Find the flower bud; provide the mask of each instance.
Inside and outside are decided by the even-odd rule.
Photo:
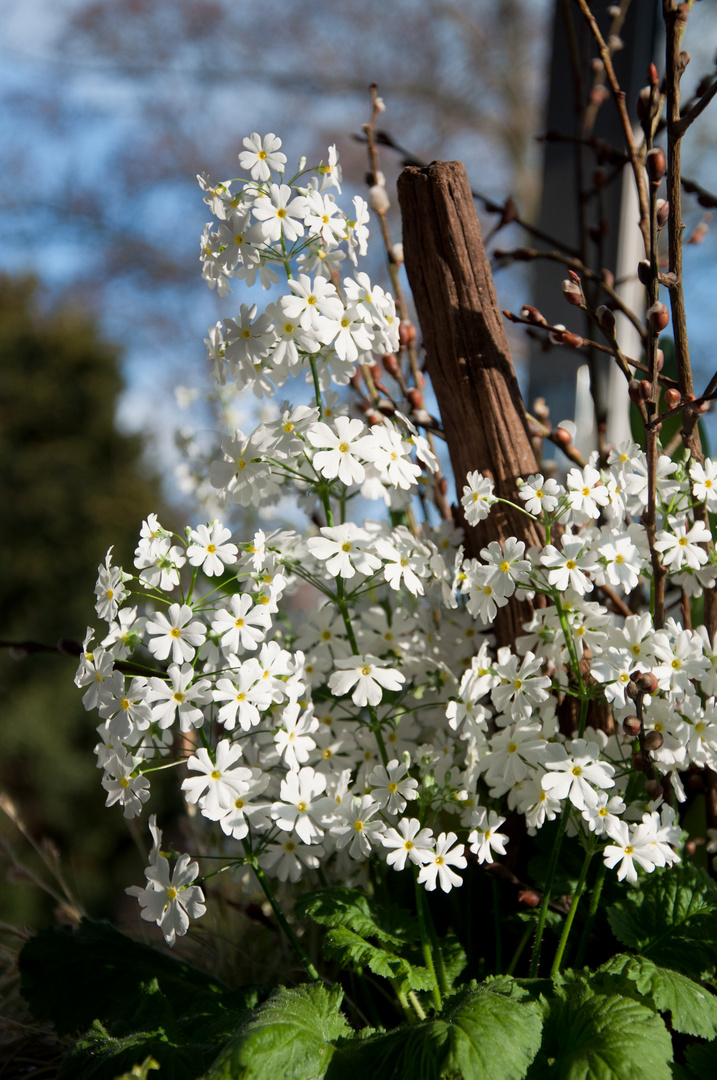
[[[657,779],[651,779],[646,781],[646,793],[651,800],[655,800],[664,797],[664,790],[662,784]]]
[[[417,339],[417,334],[416,327],[409,320],[402,320],[399,325],[399,341],[402,348],[415,346]]]
[[[676,388],[669,388],[664,393],[664,399],[668,408],[673,408],[679,404],[681,400],[681,392]]]
[[[537,908],[541,902],[541,896],[535,889],[522,889],[517,896],[518,902],[532,908]]]
[[[646,156],[645,167],[651,182],[656,185],[660,183],[666,171],[666,160],[664,152],[660,147],[654,147],[648,151]]]
[[[374,184],[369,191],[369,205],[372,210],[379,214],[384,214],[390,208],[390,202],[385,187],[379,184]]]
[[[585,307],[582,289],[579,281],[567,279],[562,282],[562,289],[564,297],[570,305],[581,307]]]
[[[651,752],[660,749],[664,743],[664,737],[659,731],[651,730],[644,735],[644,743],[645,749]]]
[[[640,692],[636,684],[632,678],[631,678],[627,684],[625,692],[627,697],[628,697],[632,700],[636,700],[639,696]]]
[[[407,399],[414,411],[423,408],[424,404],[423,393],[416,387],[411,387],[407,392]]]
[[[557,427],[554,432],[554,438],[556,442],[564,446],[568,446],[572,440],[571,434],[565,428]]]
[[[400,370],[397,358],[393,353],[383,355],[382,360],[381,361],[385,371],[394,378],[398,377],[400,373]]]
[[[659,333],[665,329],[669,323],[670,319],[669,312],[666,306],[658,301],[649,308],[646,314],[648,324],[653,331]]]
[[[597,310],[596,314],[600,326],[603,331],[610,336],[614,336],[616,323],[616,318],[614,312],[605,305],[601,305]]]
[[[668,221],[669,215],[669,202],[666,200],[659,199],[656,204],[657,212],[657,223],[659,228],[661,229],[665,227]]]
[[[644,259],[639,261],[637,268],[638,279],[642,285],[647,287],[650,283],[651,277],[651,265],[648,259]]]
[[[628,393],[631,400],[634,404],[639,406],[643,400],[641,395],[640,382],[635,379],[631,379],[628,385]]]
[[[635,681],[640,691],[645,694],[653,694],[657,691],[659,684],[657,677],[651,672],[644,672],[639,675]]]
[[[390,255],[391,261],[396,265],[401,265],[404,261],[404,252],[403,243],[397,242],[391,247]]]
[[[664,354],[662,350],[658,349],[656,353],[655,360],[655,365],[657,372],[662,372],[664,365]]]
[[[584,345],[584,340],[581,336],[571,332],[564,331],[559,333],[551,333],[550,337],[553,343],[563,345],[574,348],[578,348]]]
[[[524,305],[521,309],[520,316],[525,320],[537,325],[547,325],[547,322],[544,316],[538,310],[538,309],[530,305]]]
[[[623,722],[623,730],[626,735],[634,738],[638,736],[641,728],[640,722],[637,716],[633,715],[625,718]]]

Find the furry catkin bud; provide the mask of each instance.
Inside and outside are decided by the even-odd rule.
[[[547,322],[544,316],[534,306],[528,305],[524,305],[521,309],[521,318],[537,325],[546,325]]]
[[[666,158],[663,150],[658,147],[653,147],[646,155],[645,167],[651,182],[656,185],[660,183],[666,171]]]
[[[662,332],[668,325],[670,320],[669,311],[665,305],[658,301],[649,308],[646,314],[648,324],[652,330],[658,333]]]
[[[651,779],[646,782],[646,792],[649,798],[653,800],[664,797],[664,792],[661,782],[655,779]]]
[[[374,184],[369,191],[369,205],[372,210],[377,213],[382,214],[386,213],[390,206],[390,202],[388,195],[384,186],[379,184]]]
[[[637,273],[640,283],[645,286],[649,285],[651,278],[651,265],[648,259],[644,259],[639,261],[637,268]]]
[[[555,441],[565,446],[569,445],[572,440],[570,433],[565,428],[557,427],[554,432],[554,437]]]
[[[660,372],[663,370],[664,364],[664,354],[662,350],[658,349],[656,353],[655,360],[655,366],[657,371]]]
[[[567,279],[562,282],[562,289],[564,297],[569,304],[580,307],[584,307],[584,301],[582,289],[579,282],[571,279]]]
[[[404,249],[402,243],[399,242],[392,245],[390,254],[391,260],[395,265],[401,265],[404,261]]]
[[[668,408],[673,408],[679,404],[681,400],[681,394],[678,388],[668,388],[664,394],[664,399]]]
[[[659,199],[656,204],[657,212],[657,224],[660,229],[664,228],[667,224],[669,217],[669,201]]]
[[[627,696],[632,700],[636,700],[640,694],[640,692],[634,680],[631,678],[627,684],[625,692]]]

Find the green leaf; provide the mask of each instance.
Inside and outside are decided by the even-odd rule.
[[[351,1029],[340,1012],[343,991],[337,986],[328,990],[321,984],[310,984],[291,989],[281,988],[247,1017],[233,1038],[223,1050],[207,1074],[205,1080],[320,1080],[324,1075],[334,1053],[334,1041],[349,1034]]]
[[[541,1011],[538,1003],[518,1000],[489,986],[464,988],[448,999],[439,1017],[412,1025],[405,1025],[393,1032],[343,1041],[339,1043],[325,1080],[364,1080],[370,1074],[392,1080],[437,1080],[441,1077],[459,1077],[466,1080],[521,1080],[539,1048],[542,1023]],[[508,989],[508,979],[501,984]]]
[[[637,993],[658,1011],[670,1013],[672,1030],[712,1040],[717,1034],[717,996],[684,975],[668,969],[659,967],[646,957],[622,955],[614,957],[603,966],[591,982],[594,987],[598,980],[602,989],[604,985],[603,975],[631,982]]]
[[[343,925],[329,931],[325,938],[323,948],[327,957],[337,960],[342,966],[367,967],[375,974],[391,980],[399,979],[401,990],[429,990],[433,985],[433,981],[427,969],[423,966],[412,964],[402,957],[388,952],[383,948],[375,946]]]
[[[690,1069],[690,1076],[698,1080],[713,1080],[717,1073],[717,1041],[714,1040],[706,1044],[695,1043],[687,1048],[685,1056]]]
[[[625,897],[608,910],[608,918],[613,932],[623,944],[649,957],[657,964],[697,977],[707,972],[713,972],[717,966],[717,889],[704,872],[691,865],[683,863],[675,867],[655,870],[630,889]]]
[[[583,978],[562,986],[558,995],[550,999],[543,1043],[538,1057],[528,1072],[528,1080],[643,1080],[647,1075],[652,1080],[671,1080],[672,1046],[670,1036],[661,1018],[650,1009],[636,1001],[620,995],[595,993]]]
[[[324,888],[309,893],[299,898],[295,905],[296,916],[300,918],[308,916],[317,923],[330,927],[345,927],[366,938],[373,937],[380,941],[397,947],[419,941],[420,937],[415,916],[412,912],[396,906],[382,905],[370,899],[360,889],[342,888]]]

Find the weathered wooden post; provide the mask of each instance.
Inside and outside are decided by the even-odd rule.
[[[398,191],[402,217],[405,264],[423,336],[428,371],[436,395],[459,496],[468,472],[476,469],[493,479],[497,496],[518,501],[516,479],[538,471],[526,426],[524,410],[465,168],[460,162],[435,162],[426,167],[408,166],[399,177]],[[542,543],[541,531],[523,514],[499,503],[486,521],[466,530],[466,553],[474,558],[489,541],[515,535],[529,546]],[[529,605],[512,603],[499,611],[495,627],[498,644],[513,643],[530,611]]]

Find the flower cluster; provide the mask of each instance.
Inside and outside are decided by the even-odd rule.
[[[150,774],[159,766],[179,768],[184,799],[207,824],[207,846],[230,867],[249,866],[285,882],[319,869],[335,880],[358,878],[370,857],[415,874],[426,890],[457,888],[469,853],[481,864],[506,853],[505,815],[517,810],[532,833],[557,817],[625,879],[676,861],[680,832],[673,803],[684,798],[680,774],[692,766],[717,768],[717,648],[705,635],[678,622],[679,602],[714,586],[717,571],[708,528],[695,509],[712,500],[713,464],[658,460],[656,548],[668,572],[676,613],[655,630],[648,606],[653,561],[642,519],[648,488],[645,454],[632,442],[614,449],[606,467],[571,468],[564,485],[536,474],[518,488],[523,510],[545,529],[545,546],[529,549],[517,537],[489,543],[476,559],[463,557],[464,532],[451,524],[415,526],[407,510],[420,489],[425,501],[436,464],[428,444],[401,413],[372,424],[351,415],[332,387],[345,385],[359,366],[398,346],[394,301],[359,271],[341,281],[341,263],[365,252],[368,210],[358,198],[351,219],[337,207],[341,173],[333,149],[326,164],[284,180],[285,159],[276,136],[250,136],[239,159],[247,180],[201,185],[219,224],[207,226],[202,242],[203,277],[224,294],[232,277],[273,288],[283,273],[287,291],[260,313],[254,305],[212,328],[208,342],[215,378],[269,396],[291,376],[304,372],[315,394],[312,405],[281,405],[275,418],[225,438],[210,481],[226,502],[259,507],[290,493],[316,524],[307,534],[259,531],[246,543],[217,520],[173,536],[152,515],[142,525],[132,574],[113,566],[110,552],[98,575],[96,611],[108,628],[97,643],[89,630],[77,676],[86,708],[99,710],[97,757],[108,801],[135,818],[150,798]],[[182,854],[172,873],[156,837],[145,889],[130,890],[172,943],[204,909],[197,862]],[[541,600],[514,645],[496,649],[490,625],[512,598]],[[467,529],[487,517],[496,500],[491,479],[470,473],[462,497]],[[350,507],[358,494],[385,511],[377,520],[351,521]]]

